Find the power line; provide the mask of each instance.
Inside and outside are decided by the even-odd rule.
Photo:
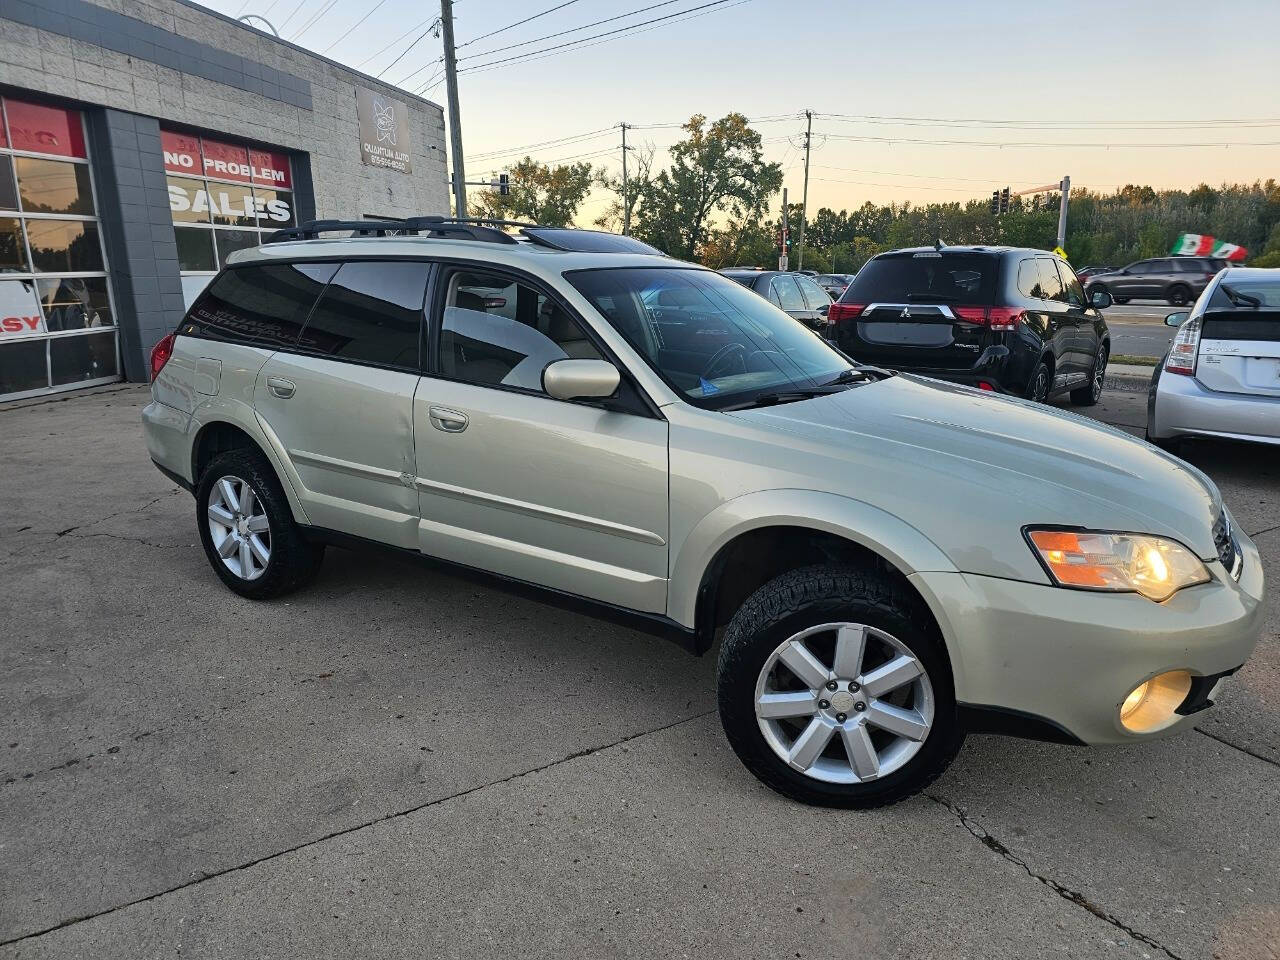
[[[335,6],[338,0],[328,0],[328,2],[309,18],[291,39],[291,42],[297,42],[299,38],[320,20],[320,18]]]
[[[357,65],[356,69],[361,69],[366,65],[411,35],[416,31],[430,23],[434,22],[435,17],[431,17],[424,20],[407,30],[401,35],[367,58]]]
[[[335,40],[321,51],[322,55],[326,54],[335,46],[343,40],[347,38],[387,1],[385,0],[379,0],[379,2],[374,6],[342,34],[338,36]]]
[[[490,151],[473,155],[473,159],[482,159],[509,155],[525,151],[563,145],[572,142],[591,139],[606,134],[611,134],[616,127],[611,126],[601,129],[540,142],[512,148]]]
[[[660,0],[662,1],[618,15],[554,33],[515,43],[506,46],[480,52],[458,59],[462,60],[482,57],[555,38],[626,18],[661,7],[668,6],[681,0]]]
[[[1236,141],[1139,143],[1129,142],[1060,142],[1038,141],[988,141],[944,139],[938,140],[898,137],[882,137],[851,135],[827,134],[830,138],[845,141],[957,146],[1008,148],[1035,148],[1044,147],[1067,148],[1100,148],[1105,149],[1146,148],[1198,148],[1248,146],[1280,146],[1280,141]]]
[[[909,116],[857,115],[814,112],[817,117],[849,122],[890,123],[904,125],[977,126],[1031,129],[1139,129],[1183,129],[1280,125],[1280,118],[1249,118],[1194,120],[1120,120],[1060,121],[997,119],[915,117]]]
[[[416,38],[394,59],[381,70],[376,76],[380,79],[383,75],[400,61],[406,55],[424,38],[435,29],[441,19],[437,17],[433,23]]]
[[[299,0],[299,2],[293,9],[289,15],[280,24],[279,29],[282,30],[286,26],[308,1],[309,0]]]
[[[564,2],[523,19],[494,30],[458,45],[458,50],[471,44],[522,25],[568,6],[579,0],[566,0]]]
[[[695,12],[723,6],[731,0],[710,0],[710,2],[650,20],[628,25],[598,34],[501,59],[464,68],[458,72],[472,72],[496,67],[517,61],[521,61],[568,48],[577,48],[581,45],[589,45],[589,41],[596,41],[637,30],[641,28],[673,20]],[[677,0],[666,0],[657,6],[666,5]],[[749,0],[737,0],[733,5],[738,5]],[[488,53],[499,52],[495,50]]]

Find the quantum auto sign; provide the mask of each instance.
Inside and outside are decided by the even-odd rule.
[[[378,166],[404,173],[411,173],[407,106],[402,102],[364,88],[356,87],[356,100],[361,156],[365,164]]]

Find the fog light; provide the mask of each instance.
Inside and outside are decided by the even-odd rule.
[[[1191,674],[1185,670],[1176,670],[1160,674],[1136,686],[1128,695],[1120,706],[1120,722],[1130,732],[1143,734],[1156,732],[1174,723],[1177,718],[1176,710],[1186,698],[1191,688]]]

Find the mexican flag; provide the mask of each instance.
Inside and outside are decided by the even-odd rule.
[[[1175,256],[1208,256],[1235,261],[1243,261],[1247,255],[1247,250],[1237,245],[1216,240],[1212,235],[1183,234],[1176,240],[1170,253]]]

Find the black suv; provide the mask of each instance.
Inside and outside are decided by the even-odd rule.
[[[1111,294],[1116,303],[1125,304],[1131,299],[1161,299],[1175,306],[1185,305],[1197,298],[1216,274],[1228,264],[1222,258],[1183,256],[1144,259],[1117,270],[1090,274],[1087,280],[1089,293],[1105,291]]]
[[[750,268],[727,268],[719,272],[764,297],[788,314],[816,331],[825,332],[828,327],[828,312],[832,304],[832,297],[822,289],[812,276],[797,272],[772,271]]]
[[[1099,310],[1111,304],[1111,297],[1103,291],[1089,303],[1071,267],[1052,253],[1033,249],[972,246],[943,246],[893,251],[876,256],[865,265],[829,313],[831,339],[859,362],[900,369],[1040,401],[1070,389],[1072,402],[1090,406],[1098,401],[1110,348],[1109,331]]]

